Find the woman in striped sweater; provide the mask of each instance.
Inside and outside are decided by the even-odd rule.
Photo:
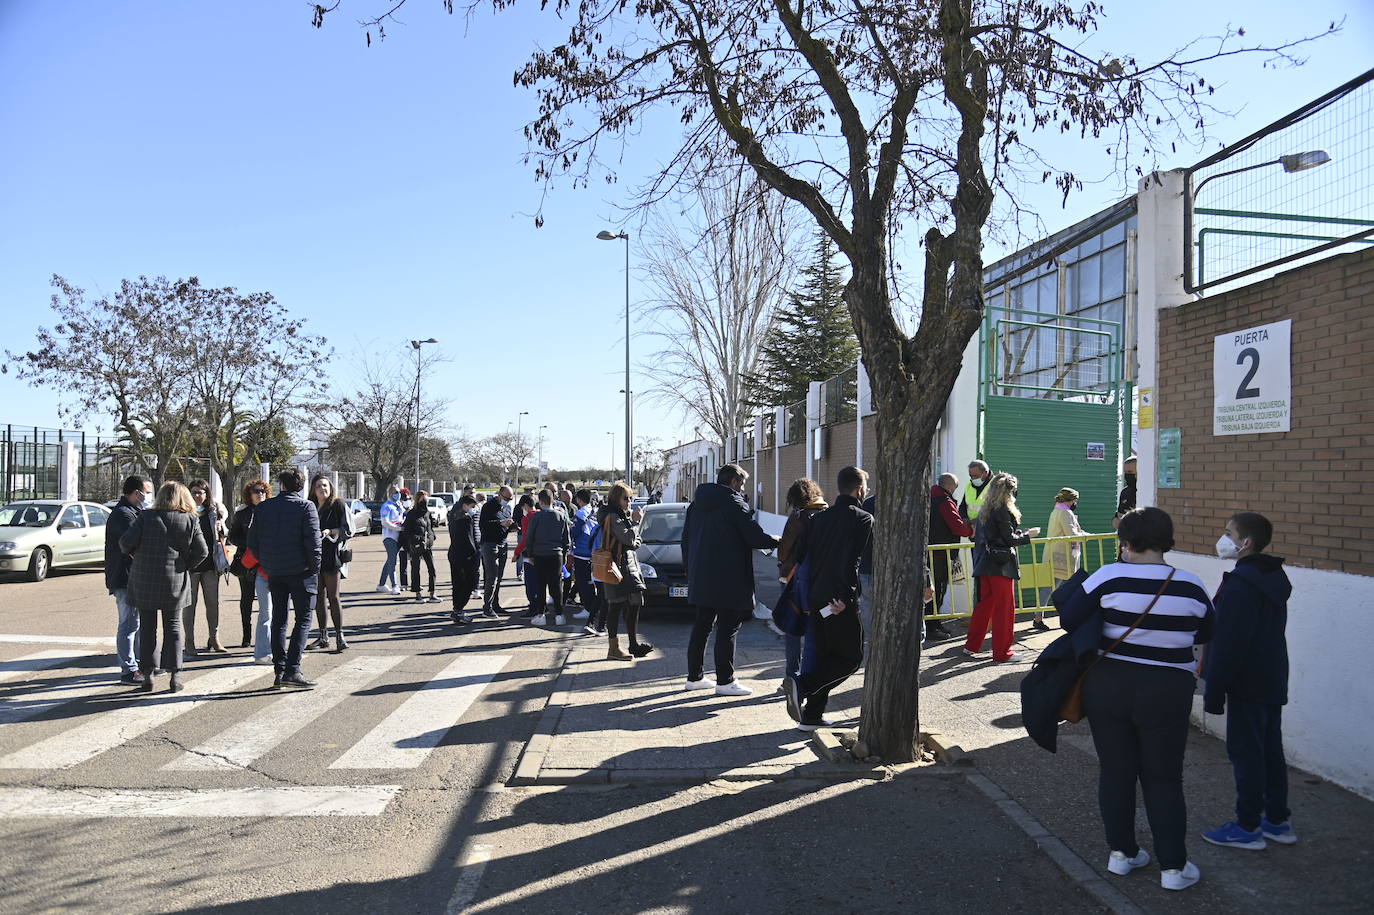
[[[1083,703],[1100,763],[1099,804],[1109,848],[1108,870],[1121,876],[1149,863],[1151,857],[1135,840],[1136,781],[1140,783],[1165,889],[1182,890],[1197,882],[1200,871],[1187,859],[1183,764],[1195,679],[1194,645],[1210,641],[1215,613],[1201,580],[1194,574],[1166,565],[1163,555],[1174,546],[1172,520],[1165,511],[1151,507],[1132,510],[1121,518],[1118,529],[1123,560],[1104,566],[1088,577],[1063,608],[1062,625],[1072,633],[1085,626],[1100,626],[1099,657],[1090,669],[1083,686]]]

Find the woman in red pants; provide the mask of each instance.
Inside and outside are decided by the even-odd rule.
[[[1015,582],[1019,579],[1019,565],[1016,548],[1027,544],[1040,533],[1040,528],[1019,529],[1021,515],[1015,501],[1018,483],[1017,477],[1000,472],[994,475],[983,497],[978,519],[986,544],[985,552],[973,569],[974,576],[978,578],[980,599],[972,615],[964,649],[965,655],[976,656],[981,652],[983,641],[991,624],[993,661],[1003,662],[1013,659],[1012,645],[1015,602],[1014,597]]]

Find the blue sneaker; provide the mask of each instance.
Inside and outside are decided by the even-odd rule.
[[[1295,844],[1298,840],[1290,820],[1280,824],[1273,823],[1264,818],[1261,823],[1261,831],[1265,839],[1286,845]]]
[[[1240,848],[1250,850],[1262,850],[1266,848],[1266,843],[1260,830],[1250,831],[1244,829],[1236,822],[1230,821],[1213,830],[1205,832],[1201,835],[1206,841],[1214,845]]]

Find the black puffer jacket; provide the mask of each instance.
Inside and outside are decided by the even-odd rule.
[[[698,486],[687,512],[682,541],[683,558],[688,574],[689,602],[694,605],[750,615],[755,607],[753,551],[778,547],[779,539],[765,532],[752,517],[748,506],[741,495],[723,484],[703,483]]]

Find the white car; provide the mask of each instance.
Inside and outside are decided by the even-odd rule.
[[[61,567],[94,566],[104,567],[105,526],[110,514],[108,509],[96,503],[73,500],[36,499],[12,502],[0,509],[0,573],[22,572],[33,582],[43,581],[51,569]]]

